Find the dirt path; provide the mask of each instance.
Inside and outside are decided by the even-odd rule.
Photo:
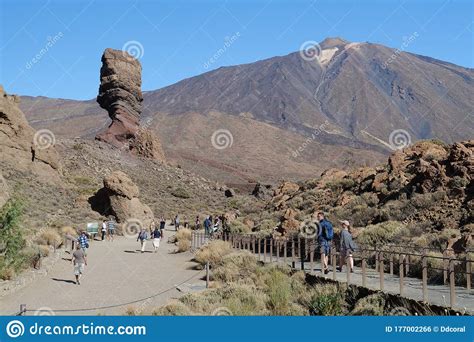
[[[176,245],[166,243],[169,236],[175,234],[168,226],[157,254],[152,252],[153,248],[151,240],[147,242],[146,253],[140,253],[139,244],[136,240],[118,237],[113,242],[105,241],[93,241],[88,251],[88,264],[79,286],[74,283],[73,267],[70,260],[71,254],[64,251],[62,257],[47,275],[39,278],[32,284],[0,299],[0,315],[12,314],[19,311],[20,304],[26,304],[29,310],[41,309],[46,310],[35,314],[80,315],[124,315],[128,307],[133,307],[136,311],[149,314],[152,308],[166,304],[171,298],[175,298],[192,289],[200,289],[204,287],[204,283],[201,279],[203,274],[194,269],[195,263],[190,261],[192,257],[191,253],[185,253],[175,254]],[[175,288],[156,297],[132,304],[117,307],[84,311],[62,312],[58,310],[72,309],[97,308],[125,303],[148,297],[173,287],[184,282],[180,287],[181,291]],[[28,315],[35,315],[34,311],[28,313]]]

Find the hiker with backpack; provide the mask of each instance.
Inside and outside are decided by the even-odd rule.
[[[161,232],[159,228],[157,227],[156,226],[154,230],[152,233],[153,242],[154,252],[156,253],[159,247],[161,238]]]
[[[138,235],[137,242],[140,241],[141,245],[141,253],[143,253],[145,252],[146,242],[148,238],[148,234],[146,230],[147,229],[142,228]]]
[[[346,264],[346,266],[349,261],[350,269],[351,274],[354,272],[354,268],[353,253],[357,247],[353,239],[352,235],[350,231],[350,224],[348,220],[344,220],[339,223],[341,223],[343,228],[340,235],[340,257],[338,270],[341,272],[344,264]]]
[[[331,242],[334,236],[333,226],[332,226],[331,222],[326,219],[323,212],[317,212],[317,219],[319,222],[318,237],[318,241],[320,249],[321,256],[322,270],[325,274],[329,273],[328,264],[329,255],[331,250]]]

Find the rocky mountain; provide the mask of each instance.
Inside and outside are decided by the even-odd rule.
[[[142,121],[160,136],[167,157],[202,174],[230,183],[244,183],[260,180],[313,177],[329,167],[346,167],[356,165],[370,165],[382,160],[394,149],[421,139],[437,139],[450,143],[472,137],[474,126],[472,118],[474,83],[474,71],[445,62],[370,43],[351,43],[339,38],[331,38],[302,51],[247,64],[220,68],[155,91],[144,92]],[[75,136],[92,137],[107,125],[107,121],[94,101],[76,101],[25,97],[22,107],[33,126],[49,128],[60,136],[71,137]],[[212,143],[217,133],[223,133],[224,148],[218,148]]]

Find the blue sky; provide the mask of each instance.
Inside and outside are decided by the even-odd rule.
[[[351,41],[367,41],[379,43],[399,49],[406,39],[417,32],[417,37],[406,47],[407,51],[429,56],[467,67],[473,67],[473,1],[463,0],[427,0],[383,1],[353,0],[332,1],[272,0],[212,1],[151,1],[73,0],[69,1],[17,0],[1,0],[0,11],[0,58],[1,62],[0,81],[8,93],[76,99],[91,99],[97,95],[101,54],[105,48],[127,48],[138,55],[143,66],[143,90],[153,90],[222,66],[240,64],[297,51],[305,41],[321,41],[327,37],[339,36]],[[225,47],[225,53],[217,52]]]

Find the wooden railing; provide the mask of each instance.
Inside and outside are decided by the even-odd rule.
[[[403,297],[405,290],[405,279],[408,277],[421,279],[421,297],[424,302],[428,302],[428,286],[430,277],[439,277],[440,283],[449,285],[449,306],[453,308],[456,304],[456,284],[470,291],[472,283],[472,262],[468,252],[461,256],[448,255],[447,250],[440,256],[428,254],[435,249],[408,246],[387,245],[383,246],[368,246],[362,245],[352,254],[355,266],[361,270],[362,286],[367,288],[367,278],[369,270],[380,278],[378,287],[381,291],[385,291],[385,275],[398,276],[399,280],[399,286],[398,293]],[[214,239],[220,239],[229,242],[233,248],[244,250],[257,254],[258,260],[264,262],[288,264],[295,269],[299,269],[309,272],[317,272],[315,268],[317,259],[322,260],[323,255],[318,249],[319,244],[315,238],[308,238],[296,235],[291,237],[261,237],[254,235],[247,235],[224,233],[209,236],[202,232],[192,232],[192,248],[197,249]],[[333,242],[328,262],[331,267],[332,279],[337,280],[336,270],[340,253]],[[349,263],[347,258],[345,282],[351,283],[351,275]],[[442,267],[436,267],[432,264],[437,260],[441,260]]]

